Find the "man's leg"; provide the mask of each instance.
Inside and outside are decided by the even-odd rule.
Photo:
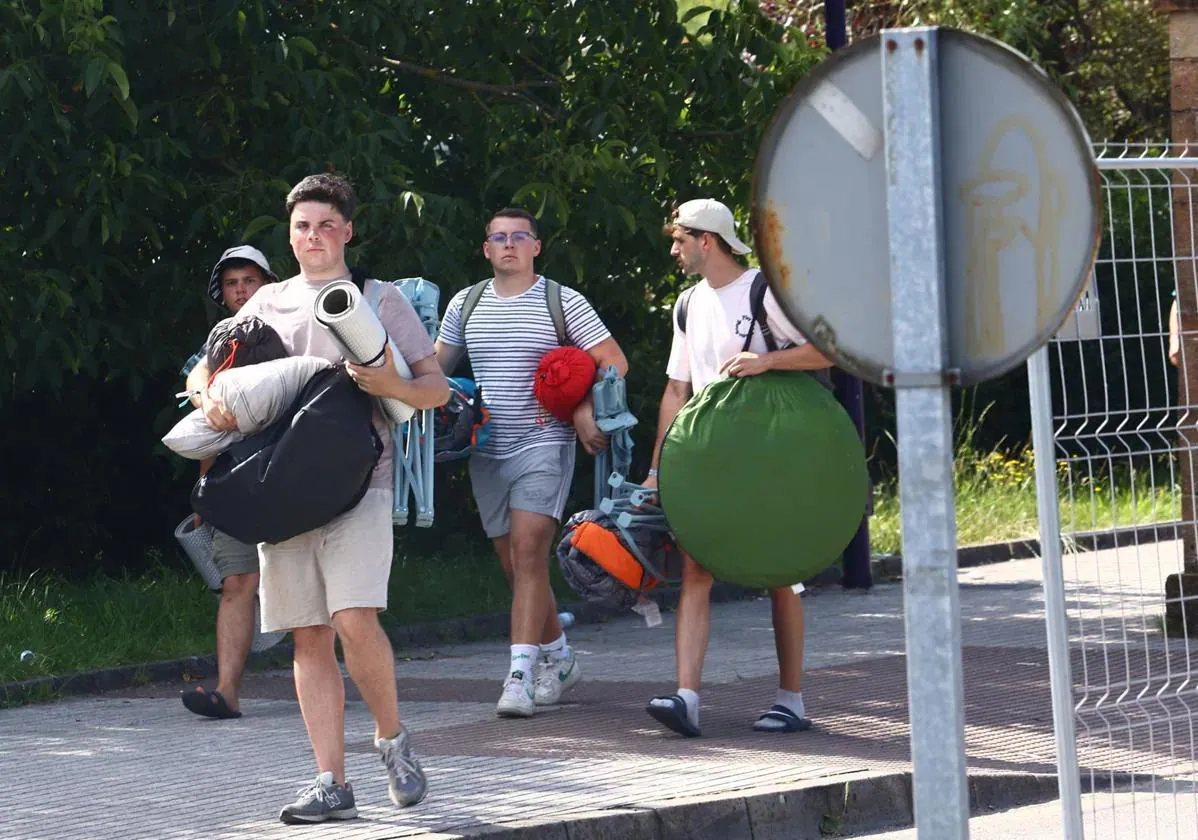
[[[215,531],[213,535],[213,549],[212,560],[222,580],[216,625],[218,683],[214,690],[197,687],[181,693],[184,706],[196,714],[219,718],[240,717],[239,700],[240,682],[253,639],[256,601],[259,582],[259,560],[256,546],[238,542],[223,532]]]
[[[548,568],[550,547],[557,528],[557,521],[549,515],[521,510],[511,510],[512,527],[509,549],[513,577],[512,640],[514,644],[540,644],[549,629],[555,627],[560,634],[555,614],[550,621],[547,613],[556,604],[551,588]]]
[[[379,623],[377,610],[373,608],[351,608],[338,611],[331,620],[341,641],[347,669],[376,722],[375,738],[394,738],[400,731],[394,654],[389,640]]]
[[[377,615],[387,605],[389,576],[393,555],[392,490],[372,487],[356,507],[326,526],[325,538],[317,555],[325,585],[327,610],[342,645],[346,666],[375,720],[374,743],[388,774],[390,799],[402,808],[423,800],[427,790],[427,779],[412,750],[410,735],[401,725],[398,708],[394,652]]]
[[[237,574],[229,576],[223,581],[216,628],[218,675],[217,691],[224,697],[229,708],[234,711],[239,710],[239,690],[245,664],[253,641],[256,601],[259,582],[259,573]]]
[[[780,689],[798,694],[801,690],[804,649],[804,609],[800,595],[787,586],[770,590],[771,606],[776,648],[780,674]]]
[[[777,656],[779,664],[780,682],[773,707],[759,718],[753,728],[759,731],[780,732],[795,732],[810,728],[810,722],[806,719],[801,689],[804,648],[804,610],[800,595],[789,586],[770,590],[771,606]]]
[[[296,628],[292,631],[295,648],[294,661],[294,679],[302,716],[313,748],[319,773],[331,772],[336,783],[345,783],[344,740],[344,684],[335,654],[335,632],[333,627],[325,625]]]
[[[694,561],[689,554],[683,553],[682,585],[676,617],[676,636],[675,643],[677,664],[678,690],[675,695],[652,698],[647,710],[655,719],[682,735],[695,736],[699,734],[699,691],[704,660],[710,634],[710,596],[713,580],[711,575]]]
[[[543,632],[540,638],[540,644],[547,645],[556,642],[563,634],[558,615],[558,607],[555,595],[550,587],[549,596],[549,602]],[[496,552],[500,560],[501,566],[510,586],[514,587],[514,582],[510,549],[510,533],[492,540]]]

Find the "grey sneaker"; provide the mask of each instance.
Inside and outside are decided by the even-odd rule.
[[[411,747],[411,738],[403,728],[395,738],[376,740],[375,745],[387,770],[389,779],[389,792],[392,802],[399,807],[406,807],[417,804],[425,797],[427,790],[427,779]]]
[[[538,662],[534,684],[534,698],[536,706],[549,706],[557,704],[564,693],[580,681],[582,675],[573,649],[564,657],[557,657],[549,654],[541,656]]]
[[[355,803],[352,787],[348,782],[344,785],[335,784],[332,772],[323,772],[317,776],[314,782],[298,792],[298,799],[293,803],[284,807],[280,813],[280,821],[289,824],[319,823],[328,820],[346,820],[356,818],[358,814]]]

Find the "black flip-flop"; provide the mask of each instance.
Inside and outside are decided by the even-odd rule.
[[[686,702],[681,696],[675,694],[666,696],[654,697],[653,701],[664,700],[670,702],[670,706],[655,705],[652,701],[647,705],[646,710],[649,715],[672,731],[687,737],[697,737],[701,735],[700,729],[690,722],[687,712]]]
[[[772,733],[790,733],[808,730],[812,727],[812,722],[808,719],[799,717],[787,707],[780,705],[773,705],[770,709],[762,714],[754,724],[752,728],[756,731]],[[763,721],[779,721],[783,726],[762,726]]]
[[[229,706],[227,701],[219,691],[208,692],[198,687],[181,693],[181,699],[184,706],[190,711],[198,715],[218,719],[233,719],[240,718],[243,714],[238,710],[234,710]]]

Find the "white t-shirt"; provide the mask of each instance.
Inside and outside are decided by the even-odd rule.
[[[720,376],[719,370],[723,363],[741,351],[751,327],[754,334],[748,350],[758,353],[767,353],[766,344],[759,325],[753,324],[750,312],[750,291],[758,270],[754,268],[746,271],[731,283],[718,289],[712,288],[704,278],[689,293],[685,334],[679,330],[676,313],[673,318],[674,332],[667,373],[670,379],[691,383],[693,391],[697,392]],[[784,316],[771,290],[767,287],[764,297],[764,309],[767,322],[779,349],[806,344],[807,340]]]
[[[534,391],[534,375],[543,356],[560,345],[548,307],[544,277],[539,277],[531,287],[519,295],[498,297],[491,282],[487,285],[462,333],[461,309],[469,288],[459,291],[448,303],[437,340],[449,345],[466,347],[479,390],[492,418],[492,433],[477,453],[494,458],[507,458],[533,447],[574,442],[576,438],[573,427],[557,420],[537,402]],[[610,337],[610,333],[586,298],[576,291],[562,285],[561,293],[567,343],[586,351]]]

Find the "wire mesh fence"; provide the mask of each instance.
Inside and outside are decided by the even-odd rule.
[[[1103,190],[1104,236],[1091,283],[1074,316],[1048,348],[1057,489],[1064,549],[1063,566],[1077,768],[1061,766],[1061,773],[1080,773],[1086,796],[1062,806],[1073,810],[1088,837],[1116,819],[1119,837],[1195,837],[1198,827],[1178,818],[1183,798],[1197,799],[1198,650],[1193,645],[1198,597],[1198,564],[1198,526],[1192,501],[1198,490],[1198,313],[1198,275],[1195,270],[1194,204],[1198,173],[1198,149],[1150,144],[1102,144],[1095,149]],[[1108,532],[1107,541],[1080,543],[1073,537],[1097,531]]]

